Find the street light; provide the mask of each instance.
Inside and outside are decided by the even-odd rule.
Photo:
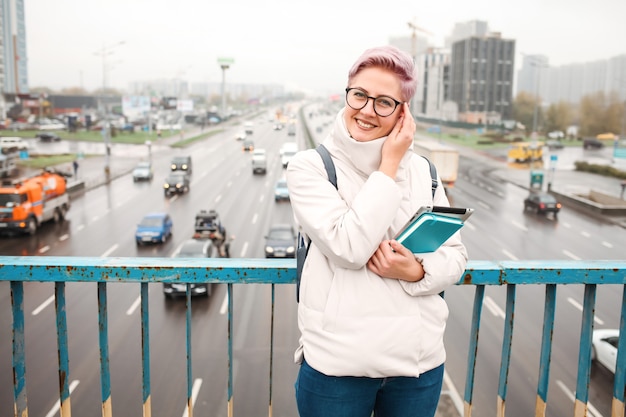
[[[110,174],[110,133],[108,115],[108,108],[104,102],[104,98],[106,90],[106,73],[107,75],[106,57],[113,53],[113,49],[121,45],[125,44],[125,41],[121,41],[107,46],[103,44],[102,49],[94,53],[102,57],[102,99],[101,104],[105,118],[102,133],[105,146],[105,165],[104,170],[107,176]]]
[[[230,65],[234,63],[234,59],[230,58],[218,58],[218,63],[222,70],[221,98],[222,102],[221,106],[222,108],[222,112],[221,116],[225,118],[226,112],[226,108],[225,85],[225,73],[227,69],[229,69]]]

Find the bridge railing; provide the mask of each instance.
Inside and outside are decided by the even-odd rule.
[[[233,284],[267,284],[272,286],[272,304],[274,304],[274,284],[295,284],[295,260],[239,259],[122,258],[55,257],[0,257],[0,281],[10,282],[13,323],[12,332],[12,347],[14,416],[28,417],[24,299],[24,284],[30,282],[55,283],[56,333],[57,332],[60,416],[71,416],[67,310],[64,284],[74,282],[88,282],[97,284],[102,417],[112,417],[108,330],[107,286],[119,283],[138,283],[141,288],[140,306],[141,316],[143,416],[151,417],[151,398],[148,287],[152,283],[227,283],[228,301],[228,416],[233,415],[233,302]],[[557,286],[565,284],[582,284],[585,288],[582,314],[575,400],[573,416],[587,416],[588,389],[590,378],[592,342],[597,285],[622,285],[622,297],[617,360],[611,409],[613,417],[624,417],[624,397],[626,384],[626,261],[470,261],[458,285],[475,285],[464,398],[464,416],[471,417],[479,332],[485,289],[489,286],[506,286],[507,297],[497,398],[497,415],[504,417],[515,317],[516,290],[519,285],[545,285],[544,315],[535,412],[535,416],[545,416],[552,350],[552,336],[554,328]],[[191,321],[191,293],[187,285],[187,416],[193,416],[192,392]],[[272,400],[270,395],[269,415],[272,416]],[[270,369],[270,394],[272,381]],[[1,339],[10,337],[0,334]]]

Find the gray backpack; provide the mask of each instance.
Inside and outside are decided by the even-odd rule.
[[[299,293],[302,269],[310,247],[311,242],[310,238],[307,244],[305,237],[299,231],[297,240],[298,242],[296,253],[297,272],[296,291],[296,299],[299,303]],[[320,154],[327,173],[329,182],[338,190],[336,172],[335,167],[329,152],[325,146],[320,143],[315,150]],[[424,158],[428,161],[430,169],[432,183],[431,184],[433,197],[434,197],[438,184],[436,168],[425,156]]]

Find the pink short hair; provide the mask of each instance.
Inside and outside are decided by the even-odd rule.
[[[365,50],[353,65],[348,74],[348,79],[349,83],[361,70],[371,67],[379,67],[391,71],[397,76],[400,81],[404,101],[410,101],[416,91],[417,85],[414,62],[410,55],[391,45],[384,46],[376,47]]]

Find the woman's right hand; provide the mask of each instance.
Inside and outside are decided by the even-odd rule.
[[[401,160],[407,151],[413,144],[416,127],[415,122],[410,112],[408,103],[403,103],[402,108],[402,112],[395,125],[384,144],[382,148],[381,162],[379,168],[380,171],[395,179],[396,173]]]

